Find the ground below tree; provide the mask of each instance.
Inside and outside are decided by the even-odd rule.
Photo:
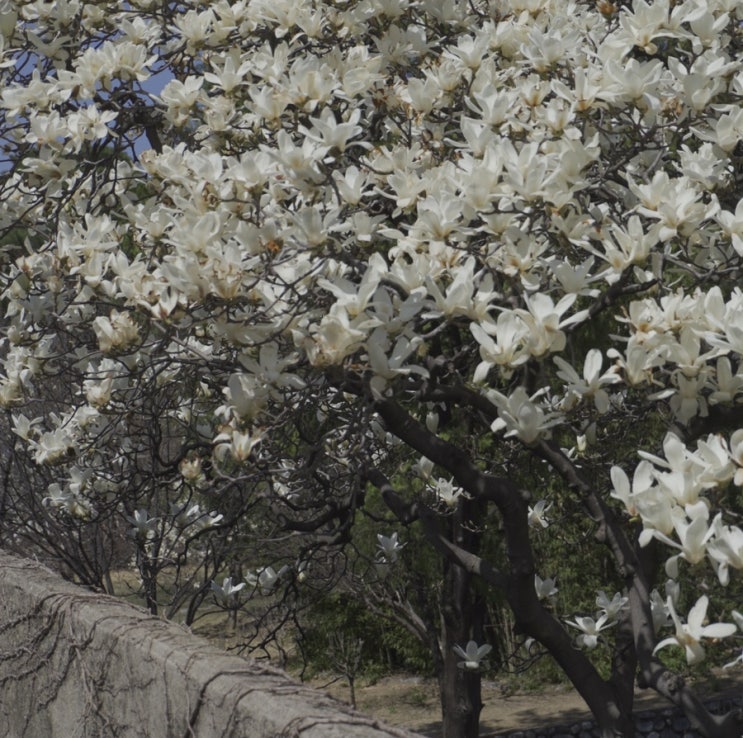
[[[496,682],[488,681],[483,684],[483,708],[480,733],[483,738],[513,730],[522,730],[550,725],[568,724],[591,719],[591,714],[578,694],[568,686],[558,685],[546,687],[538,692],[517,690],[509,693]],[[408,676],[389,676],[371,684],[359,679],[356,686],[357,707],[360,711],[375,716],[391,725],[404,726],[431,738],[440,738],[440,716],[436,684],[434,680]],[[699,692],[705,696],[713,697],[743,690],[743,673],[719,672],[699,683]],[[347,685],[342,679],[328,685],[329,678],[312,680],[313,687],[323,688],[337,698],[348,702],[349,690]],[[638,691],[636,698],[636,710],[667,707],[669,703],[654,693]]]

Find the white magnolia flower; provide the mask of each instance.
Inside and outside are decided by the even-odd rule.
[[[463,494],[463,490],[453,484],[453,480],[446,480],[442,478],[437,479],[433,490],[439,500],[447,506],[452,507],[456,507],[459,497]]]
[[[387,333],[382,329],[378,329],[370,336],[367,347],[369,362],[374,375],[370,382],[371,389],[376,397],[382,397],[389,383],[397,377],[415,374],[422,376],[427,376],[427,371],[421,367],[406,364],[409,358],[414,357],[415,351],[420,342],[418,339],[411,340],[402,336],[398,338],[391,350],[387,346]]]
[[[194,482],[200,478],[202,474],[202,460],[198,456],[193,458],[184,458],[179,464],[179,471],[185,480],[190,482]]]
[[[280,568],[278,572],[271,566],[262,567],[246,575],[246,581],[249,586],[256,587],[262,595],[266,596],[273,593],[281,580],[290,572],[290,568],[287,564]]]
[[[658,591],[655,588],[651,593],[650,599],[651,613],[654,631],[657,633],[660,629],[669,625],[670,619],[670,614],[666,602]]]
[[[512,311],[505,310],[500,313],[495,323],[488,321],[480,323],[470,323],[470,330],[480,347],[481,362],[476,369],[473,379],[475,383],[483,382],[492,367],[497,366],[504,368],[507,373],[524,364],[529,359],[529,355],[525,348],[528,341],[529,329],[527,323]]]
[[[337,304],[336,304],[313,330],[312,341],[307,347],[307,353],[310,360],[315,366],[324,367],[340,363],[346,356],[354,352],[366,338],[366,332],[354,327],[347,312]]]
[[[434,466],[434,462],[423,455],[413,467],[413,471],[425,481],[429,480],[433,472]]]
[[[600,349],[590,349],[585,356],[582,378],[569,363],[559,356],[554,357],[554,362],[561,368],[556,374],[567,383],[565,388],[567,401],[571,393],[581,399],[585,397],[592,398],[597,411],[602,414],[607,412],[609,408],[609,395],[603,387],[622,381],[613,367],[601,375],[602,355]]]
[[[702,638],[725,638],[736,632],[736,625],[731,623],[717,623],[703,626],[709,602],[707,595],[702,595],[689,612],[686,623],[681,622],[676,612],[672,598],[668,597],[666,605],[675,627],[675,635],[667,638],[659,642],[654,649],[654,653],[670,645],[675,645],[685,648],[687,663],[691,665],[701,662],[705,657],[705,651],[701,642]]]
[[[632,517],[638,517],[642,519],[644,529],[640,535],[640,544],[645,547],[658,531],[667,535],[673,531],[673,523],[672,512],[675,506],[675,501],[669,497],[664,488],[656,483],[655,470],[649,461],[643,460],[635,468],[631,486],[628,476],[621,467],[613,466],[610,473],[614,489],[610,492],[610,496],[622,502],[628,514]]]
[[[564,350],[566,343],[565,333],[561,329],[584,320],[588,314],[586,310],[580,311],[567,318],[562,318],[575,301],[577,294],[565,294],[556,305],[549,296],[542,293],[538,293],[530,297],[525,295],[524,299],[528,309],[518,309],[513,311],[522,318],[529,328],[529,337],[528,352],[535,357],[540,357],[546,354]]]
[[[112,310],[109,316],[99,316],[93,322],[93,328],[98,339],[100,349],[104,353],[110,353],[123,350],[131,346],[139,339],[139,329],[128,313]]]
[[[13,430],[19,437],[27,441],[29,441],[37,435],[38,431],[36,427],[38,425],[42,422],[42,418],[29,419],[22,413],[12,415]]]
[[[565,621],[570,625],[582,631],[581,635],[577,636],[576,641],[579,646],[591,651],[598,645],[600,633],[616,623],[611,622],[607,614],[604,613],[599,616],[598,621],[591,617],[577,617],[573,620]]]
[[[382,563],[393,564],[397,561],[399,552],[406,544],[398,542],[398,532],[393,532],[389,537],[382,534],[377,534],[378,546],[378,550],[377,554],[379,559]]]
[[[730,455],[732,460],[736,466],[736,470],[733,480],[734,484],[738,486],[743,486],[743,429],[735,431],[731,436],[730,441]]]
[[[269,388],[266,381],[261,377],[243,373],[233,373],[223,391],[229,403],[228,408],[218,410],[226,415],[232,414],[241,420],[253,420],[264,407],[268,399]],[[230,413],[226,412],[229,408]]]
[[[482,660],[492,651],[492,646],[488,644],[478,645],[476,641],[470,640],[464,649],[458,645],[453,646],[454,653],[463,659],[458,664],[459,668],[470,670],[477,670],[486,664]]]
[[[181,529],[193,526],[197,531],[217,525],[223,519],[223,515],[213,512],[207,513],[202,511],[199,504],[181,503],[172,503],[170,509],[170,514],[173,519],[174,525]]]
[[[654,531],[654,536],[673,548],[679,549],[680,553],[669,558],[666,563],[666,574],[673,579],[678,578],[678,559],[682,558],[693,565],[702,562],[707,554],[707,545],[716,531],[716,526],[708,524],[709,508],[706,500],[700,500],[694,504],[686,505],[685,508],[675,507],[672,511],[672,517],[678,543],[659,530]]]
[[[538,599],[542,600],[547,599],[551,599],[555,597],[559,591],[554,578],[547,578],[543,579],[536,573],[534,578],[535,582],[535,589]]]
[[[528,506],[528,522],[530,526],[539,529],[546,528],[549,526],[550,522],[546,515],[547,511],[552,507],[552,503],[547,504],[547,500],[541,500],[536,503],[534,507]]]
[[[491,424],[491,429],[495,432],[507,428],[506,437],[516,436],[528,444],[536,442],[549,428],[562,423],[562,414],[554,412],[545,412],[535,401],[542,394],[541,390],[530,398],[524,388],[519,385],[509,397],[495,391],[490,392],[489,396],[499,410],[499,418]]]
[[[133,524],[133,528],[129,530],[131,535],[141,540],[146,540],[156,537],[159,518],[151,518],[147,510],[142,508],[134,511],[133,516],[127,516],[127,520]]]
[[[51,483],[48,488],[48,496],[42,499],[43,504],[57,510],[62,510],[74,518],[84,521],[90,520],[93,513],[93,508],[90,502],[83,496],[77,493],[72,489],[64,489],[57,483]]]
[[[219,603],[226,607],[235,606],[238,602],[238,594],[246,585],[245,581],[234,585],[232,577],[227,577],[223,579],[222,585],[218,585],[216,582],[212,581],[210,585],[210,589]]]
[[[722,516],[719,512],[710,527],[709,535],[710,539],[706,546],[706,551],[717,573],[720,583],[725,587],[729,582],[729,569],[743,570],[743,530],[737,526],[727,526],[722,524]]]
[[[214,438],[214,455],[220,461],[225,459],[228,453],[235,461],[240,463],[246,461],[250,456],[253,450],[262,440],[262,434],[248,431],[240,431],[234,428],[226,427]]]
[[[621,611],[628,608],[629,598],[617,592],[613,596],[611,601],[603,590],[599,590],[596,600],[596,604],[606,615],[609,620],[615,620]]]

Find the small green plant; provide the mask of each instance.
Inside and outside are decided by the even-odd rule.
[[[431,694],[423,688],[419,687],[411,691],[405,698],[406,703],[413,707],[422,708],[430,706],[431,702]]]

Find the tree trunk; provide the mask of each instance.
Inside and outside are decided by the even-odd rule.
[[[466,647],[468,641],[474,640],[480,645],[484,644],[483,627],[485,612],[485,603],[476,590],[473,576],[460,566],[447,560],[444,565],[444,583],[441,602],[442,630],[443,670],[439,677],[442,710],[443,738],[478,738],[480,714],[482,709],[480,672],[476,670],[467,670],[457,667],[461,659],[454,651],[454,646]],[[456,513],[450,521],[450,537],[458,545],[466,545],[472,550],[478,550],[479,537],[470,521],[473,511],[467,508],[473,507],[470,501],[462,500]]]
[[[142,583],[146,607],[152,615],[158,615],[157,591],[157,567],[148,556],[143,545],[138,544],[138,559],[139,571],[142,579]]]
[[[350,696],[350,703],[352,708],[356,709],[357,705],[356,699],[355,680],[355,676],[350,674],[346,674],[347,682],[349,686]]]
[[[451,645],[444,659],[444,668],[439,680],[442,710],[442,732],[443,738],[477,738],[479,731],[479,721],[482,708],[481,695],[481,679],[479,671],[466,671],[457,667],[458,657],[451,650]]]

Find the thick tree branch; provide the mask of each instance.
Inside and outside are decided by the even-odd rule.
[[[515,485],[503,478],[499,478],[483,473],[472,461],[462,448],[439,437],[410,415],[400,404],[389,398],[375,403],[375,409],[383,420],[388,430],[409,446],[444,468],[454,476],[460,486],[472,497],[490,499],[499,506],[507,504],[511,496],[519,493]]]
[[[440,534],[434,512],[419,503],[406,503],[380,471],[373,469],[367,472],[368,480],[380,489],[388,506],[405,525],[420,520],[426,536],[435,548],[452,562],[479,576],[488,584],[499,588],[505,593],[516,619],[516,626],[524,633],[536,639],[546,647],[565,672],[597,718],[602,730],[602,736],[610,736],[611,726],[622,720],[622,710],[610,685],[603,681],[590,660],[573,646],[571,639],[563,627],[543,606],[537,597],[534,586],[534,563],[530,544],[525,504],[520,495],[513,495],[511,502],[518,500],[519,504],[505,504],[500,508],[503,515],[509,557],[510,571],[505,575],[498,572],[482,558],[457,546]]]

